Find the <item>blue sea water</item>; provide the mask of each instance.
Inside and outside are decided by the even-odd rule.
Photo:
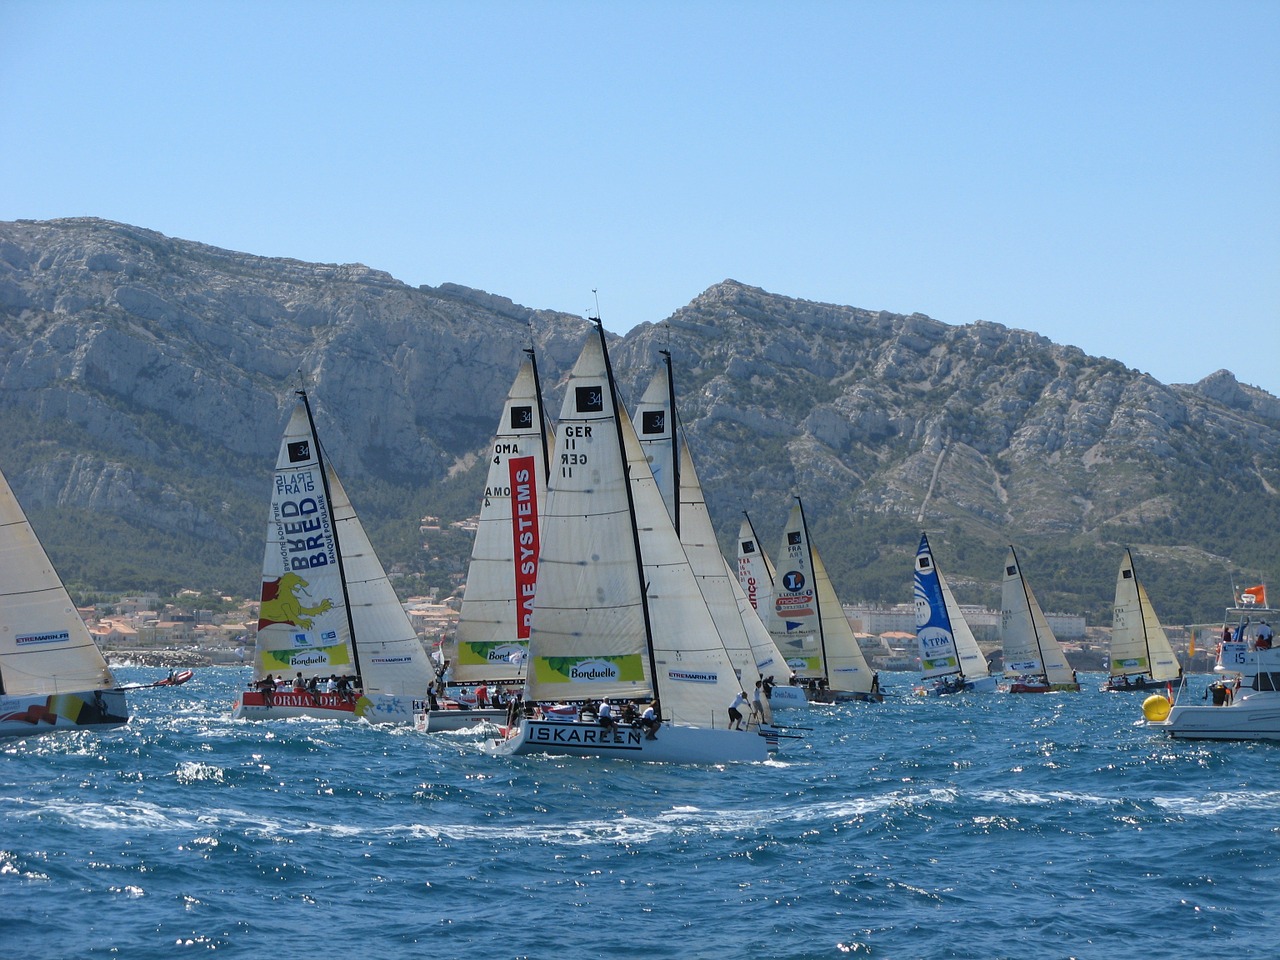
[[[209,668],[184,687],[133,693],[134,719],[124,729],[0,742],[0,958],[346,955],[371,957],[598,958],[1126,958],[1211,952],[1215,957],[1274,958],[1280,952],[1275,903],[1280,876],[1276,745],[1176,743],[1141,726],[1141,696],[1102,694],[1093,675],[1080,695],[919,698],[910,695],[912,675],[885,675],[890,701],[778,715],[812,728],[774,762],[706,768],[549,758],[489,758],[465,735],[421,735],[409,729],[310,721],[232,722],[228,710],[244,670]],[[121,681],[156,679],[161,670],[118,669]]]

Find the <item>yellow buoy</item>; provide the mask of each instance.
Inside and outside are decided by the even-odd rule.
[[[1151,722],[1162,722],[1168,718],[1172,703],[1164,696],[1157,693],[1145,699],[1142,707],[1145,718]]]

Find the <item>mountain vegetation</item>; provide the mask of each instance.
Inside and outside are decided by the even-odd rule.
[[[118,223],[87,219],[0,223],[0,465],[73,592],[202,590],[256,596],[269,477],[296,388],[306,385],[324,444],[386,565],[406,592],[435,587],[447,596],[465,575],[470,538],[449,524],[477,513],[486,450],[523,348],[535,347],[552,415],[559,410],[561,384],[590,328],[583,318],[520,306],[500,296],[453,285],[414,288],[366,265],[313,264],[232,252]],[[1171,623],[1211,621],[1231,599],[1232,585],[1280,584],[1275,538],[1280,524],[1280,400],[1219,370],[1194,385],[1166,385],[1113,359],[1093,357],[1030,332],[984,322],[955,326],[924,317],[797,300],[726,279],[671,316],[611,340],[624,398],[636,400],[664,349],[673,353],[680,416],[727,554],[744,510],[771,552],[793,495],[803,498],[811,530],[844,601],[909,601],[912,559],[922,528],[962,602],[996,604],[1006,545],[1014,543],[1043,605],[1106,623],[1122,547],[1130,546],[1162,618]]]

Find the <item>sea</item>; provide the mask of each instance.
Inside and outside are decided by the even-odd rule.
[[[699,767],[549,757],[495,758],[482,754],[473,733],[431,734],[354,722],[232,721],[229,708],[248,670],[204,667],[187,685],[131,693],[133,720],[122,729],[0,741],[0,958],[194,957],[531,958],[1095,958],[1280,957],[1280,792],[1276,785],[1277,744],[1174,742],[1142,725],[1141,694],[1103,694],[1100,675],[1082,675],[1082,694],[916,697],[911,674],[884,674],[887,702],[823,707],[777,715],[800,736],[768,763]],[[117,668],[117,680],[151,682],[163,670]],[[1187,695],[1197,703],[1209,679],[1196,677]]]

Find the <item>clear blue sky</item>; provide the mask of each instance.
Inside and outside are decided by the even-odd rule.
[[[983,319],[1030,330],[1179,383],[1225,368],[1280,395],[1280,2],[1261,2],[664,2],[97,2],[5,0],[0,5],[0,220],[95,215],[245,252],[327,262],[362,262],[412,284],[465,283],[534,307],[588,313],[596,287],[606,325],[622,333],[641,321],[659,321],[725,277],[791,296],[932,317],[955,325]]]

